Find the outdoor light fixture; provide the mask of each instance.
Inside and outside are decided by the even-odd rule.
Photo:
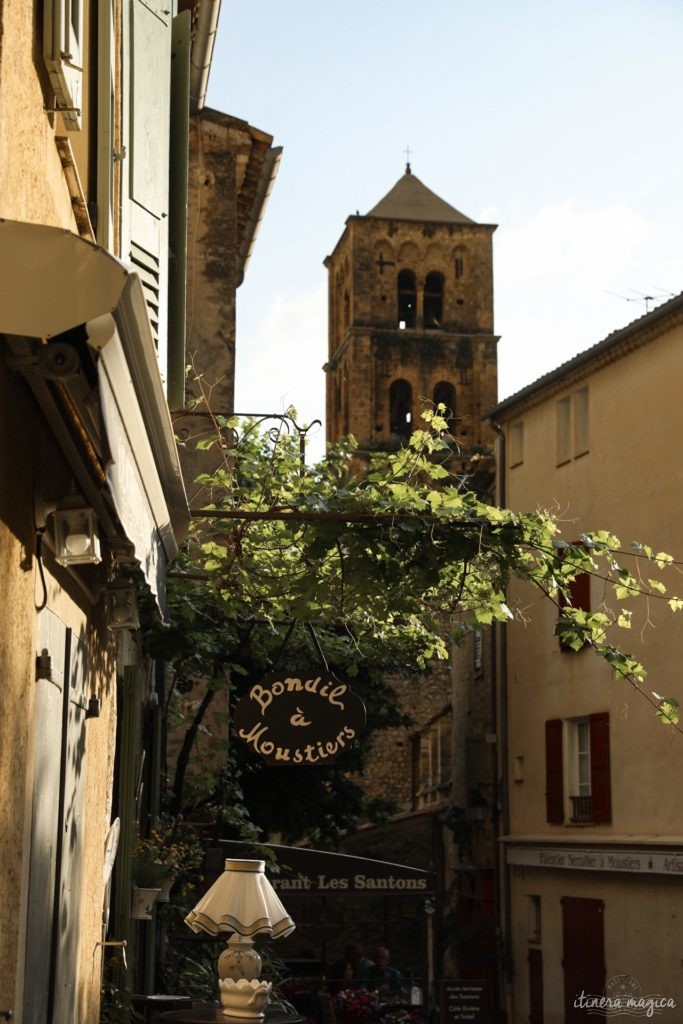
[[[264,1009],[269,1000],[272,983],[260,981],[261,958],[253,947],[254,935],[266,934],[273,938],[284,937],[292,932],[295,926],[265,875],[265,862],[261,860],[227,859],[225,863],[225,870],[184,920],[195,933],[203,932],[214,937],[228,933],[233,933],[218,960],[220,998],[224,1015],[250,1021],[263,1021]]]
[[[101,562],[99,539],[96,532],[94,511],[90,508],[61,508],[54,511],[55,555],[56,561],[63,566],[83,564],[97,564]]]
[[[106,592],[107,622],[110,629],[114,630],[123,629],[138,629],[140,625],[138,611],[136,589],[130,580],[121,578],[108,585]]]

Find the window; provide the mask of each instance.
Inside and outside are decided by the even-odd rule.
[[[578,390],[571,395],[566,395],[556,403],[557,451],[557,466],[568,463],[572,458],[577,458],[589,452],[589,390],[587,386]]]
[[[409,437],[412,431],[412,388],[409,382],[403,379],[398,379],[392,382],[389,392],[390,416],[390,433],[404,438]]]
[[[424,325],[427,329],[441,327],[443,316],[443,302],[444,280],[442,273],[433,271],[427,274],[425,281],[424,294]]]
[[[462,278],[464,273],[464,261],[462,256],[456,256],[454,262],[455,277],[458,279]]]
[[[398,275],[398,317],[400,329],[416,327],[416,308],[417,304],[416,281],[414,272],[409,270],[401,270]]]
[[[82,85],[82,76],[84,57],[83,20],[83,0],[45,0],[44,15],[44,58],[58,107],[67,130],[73,131],[81,129]]]
[[[611,822],[609,734],[609,713],[598,713],[583,717],[565,720],[557,719],[546,722],[546,820],[552,824],[562,824],[565,820],[577,824],[597,824]]]
[[[523,421],[519,420],[511,425],[509,438],[510,444],[510,467],[513,468],[523,463],[524,459],[524,426]]]
[[[417,810],[444,801],[451,787],[451,744],[452,718],[449,713],[441,716],[414,737],[415,774],[414,785],[414,803]]]
[[[455,388],[451,383],[444,381],[440,381],[435,385],[433,393],[433,400],[435,407],[442,404],[446,410],[444,418],[449,421],[455,418],[456,408],[456,393]]]
[[[580,572],[568,585],[569,597],[567,598],[560,594],[558,600],[558,613],[560,618],[565,607],[570,607],[587,612],[591,612],[591,597],[590,593],[591,577],[589,572]],[[561,631],[559,637],[560,647],[563,652],[577,653],[563,638]],[[571,560],[571,547],[565,554]],[[574,542],[572,547],[581,547],[580,542]]]

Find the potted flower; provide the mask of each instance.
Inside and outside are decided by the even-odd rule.
[[[133,859],[133,880],[134,884],[132,918],[140,920],[150,920],[152,916],[152,908],[161,890],[166,873],[165,867],[157,854],[156,844],[149,839],[137,838]]]
[[[333,997],[333,1004],[336,1020],[345,1024],[363,1024],[372,1020],[377,1007],[377,1000],[375,994],[362,989],[343,989]]]
[[[151,876],[155,879],[161,890],[156,898],[156,902],[168,902],[173,884],[182,876],[194,875],[203,862],[204,851],[198,836],[194,829],[181,816],[160,818],[152,825],[147,840],[139,840],[136,849],[142,863],[149,867]]]

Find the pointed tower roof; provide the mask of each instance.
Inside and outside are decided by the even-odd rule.
[[[365,216],[402,220],[471,224],[475,222],[443,200],[423,184],[411,171],[410,164],[407,164],[405,173],[385,196]]]

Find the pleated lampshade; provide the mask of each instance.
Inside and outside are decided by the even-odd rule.
[[[215,936],[228,931],[249,937],[265,933],[272,938],[284,937],[294,930],[295,924],[284,908],[265,874],[265,862],[261,860],[226,859],[224,871],[185,919],[186,924],[196,933],[203,932]]]

